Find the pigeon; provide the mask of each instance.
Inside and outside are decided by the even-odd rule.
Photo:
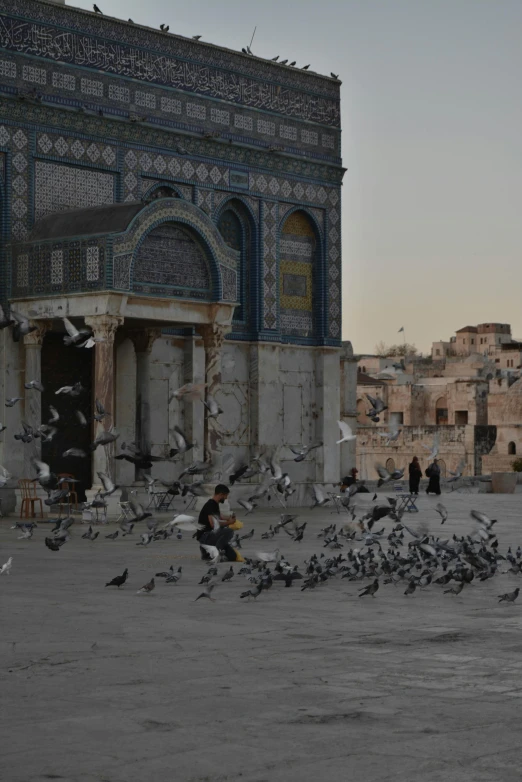
[[[132,521],[136,522],[141,521],[152,516],[152,513],[145,511],[142,505],[133,498],[129,501],[130,503],[130,507],[133,514]]]
[[[465,581],[463,580],[455,585],[455,586],[447,590],[444,590],[444,593],[447,594],[459,595],[462,591],[464,587],[465,583]]]
[[[203,592],[199,594],[197,598],[194,600],[196,601],[202,598],[207,598],[212,601],[214,602],[216,598],[212,598],[212,592],[216,585],[212,583],[210,583]]]
[[[428,459],[432,461],[436,458],[439,452],[439,439],[437,435],[433,438],[433,443],[431,447],[426,445],[422,444],[422,446],[425,450],[430,451]]]
[[[339,75],[337,75],[332,72],[331,71],[331,76],[332,78],[337,80],[339,79]]]
[[[292,61],[294,62],[290,63],[289,67],[294,67],[296,65],[296,61]]]
[[[447,479],[447,483],[453,483],[457,481],[462,477],[464,468],[466,464],[466,460],[462,459],[456,469],[456,471],[449,471],[452,478]]]
[[[172,583],[176,584],[177,583],[181,580],[182,576],[182,567],[180,566],[176,572],[172,572],[167,574],[166,579],[166,583]]]
[[[109,416],[110,418],[110,413],[106,412],[104,407],[100,400],[96,399],[95,401],[96,413],[93,418],[97,421],[102,421],[105,417]]]
[[[193,401],[197,399],[202,400],[204,391],[206,387],[206,383],[196,384],[192,383],[188,383],[178,389],[172,393],[171,399],[169,399],[169,404],[174,399],[181,399],[183,398],[187,401]]]
[[[435,511],[440,515],[441,519],[441,525],[444,524],[448,517],[448,512],[444,505],[442,503],[438,503],[435,507]]]
[[[390,444],[398,439],[400,435],[400,431],[397,427],[389,432],[382,432],[384,433],[379,432],[380,437],[386,438],[386,445],[390,445]]]
[[[94,12],[98,14],[102,14],[103,16],[102,12],[96,4],[93,4],[93,8]]]
[[[370,411],[366,415],[370,418],[375,422],[377,422],[380,420],[378,417],[380,413],[384,412],[388,408],[382,399],[374,397],[366,393],[366,396],[371,406]]]
[[[280,64],[285,65],[288,63],[288,59],[286,59],[282,61],[281,60]]]
[[[24,539],[28,539],[32,538],[33,534],[33,527],[32,525],[30,526],[21,530],[22,534],[16,538],[20,540]]]
[[[12,314],[16,322],[12,330],[13,342],[19,342],[21,337],[25,336],[31,333],[38,328],[35,326],[31,326],[29,320],[24,316],[18,313],[11,309],[11,314]]]
[[[62,457],[65,458],[73,457],[76,458],[86,458],[87,454],[84,450],[77,448],[71,448],[62,453]]]
[[[105,535],[105,538],[108,539],[115,540],[119,535],[119,530],[117,530],[113,533]]]
[[[5,406],[10,408],[14,406],[17,402],[23,400],[23,398],[21,397],[12,397],[14,398],[10,398],[5,401]]]
[[[54,551],[58,551],[65,542],[65,539],[61,540],[56,540],[52,538],[46,537],[45,540],[45,544],[50,550]]]
[[[201,39],[202,36],[200,35],[194,35],[196,36],[192,36],[192,39],[197,41]]]
[[[0,304],[0,329],[3,329],[13,324],[15,321],[9,317],[6,317],[4,310]]]
[[[210,556],[210,560],[211,564],[215,564],[219,563],[221,554],[217,547],[202,543],[201,546],[206,552]]]
[[[218,404],[213,396],[209,394],[207,394],[206,400],[202,401],[208,411],[207,418],[217,418],[223,411]]]
[[[111,581],[105,584],[106,587],[111,586],[118,586],[118,590],[126,581],[128,577],[128,569],[126,568],[122,574],[122,575],[114,577]]]
[[[135,545],[140,546],[145,546],[150,544],[154,537],[152,533],[142,533],[140,536],[140,541]]]
[[[240,599],[248,598],[249,601],[251,597],[255,599],[260,595],[263,590],[263,584],[264,583],[260,582],[255,590],[248,590],[240,594]]]
[[[359,597],[370,595],[374,597],[379,588],[379,579],[374,579],[373,583],[363,588],[360,592]]]
[[[414,579],[410,579],[408,586],[404,593],[404,595],[409,595],[414,594],[415,590],[416,592],[417,585],[416,581]]]
[[[12,563],[13,559],[12,557],[8,557],[10,558],[1,566],[0,571],[0,575],[3,574],[9,575],[12,567]]]
[[[122,532],[122,537],[133,533],[133,529],[135,525],[135,522],[129,522],[126,520],[124,518],[120,524],[120,528]]]
[[[506,593],[498,596],[499,598],[498,602],[505,602],[514,603],[518,596],[521,589],[517,587],[514,591],[510,593]]]
[[[112,431],[102,431],[96,438],[90,447],[91,451],[95,451],[99,445],[106,446],[113,442],[117,440],[120,435]]]
[[[250,502],[247,500],[239,499],[238,502],[239,505],[244,508],[246,512],[244,516],[248,515],[253,512],[256,506],[254,503]]]
[[[100,497],[104,498],[114,493],[119,487],[115,485],[109,477],[109,476],[102,472],[98,472],[97,474],[103,486],[104,490],[103,492],[100,492]]]
[[[300,462],[304,460],[310,451],[311,451],[322,446],[324,444],[321,442],[315,444],[307,446],[303,446],[297,449],[291,446],[290,445],[290,449],[296,457],[294,460],[296,462]]]
[[[150,581],[137,591],[137,594],[149,594],[154,590],[155,586],[155,581],[153,577]]]
[[[56,395],[64,394],[73,397],[79,396],[85,389],[82,386],[80,382],[78,382],[71,386],[64,386],[55,391]]]
[[[314,499],[314,503],[311,507],[311,509],[317,507],[321,507],[331,501],[331,499],[326,497],[323,490],[321,486],[314,484],[313,487]]]
[[[310,66],[310,64],[306,65],[301,68],[304,70],[308,70]]]
[[[338,424],[341,431],[342,437],[341,439],[337,441],[337,444],[340,444],[344,442],[350,442],[356,440],[356,435],[354,435],[351,428],[347,423],[342,421],[338,421]]]
[[[59,414],[55,407],[51,406],[49,406],[50,414],[51,412],[51,417],[48,422],[48,424],[53,424],[58,422],[60,418]]]
[[[86,426],[87,424],[87,420],[83,412],[79,410],[75,410],[75,415],[78,421],[81,426]]]
[[[67,317],[62,318],[67,334],[63,340],[65,345],[68,346],[73,345],[77,347],[93,347],[95,341],[90,330],[86,329],[78,330]]]
[[[222,578],[222,582],[228,581],[232,579],[234,575],[234,570],[232,566],[231,566],[228,571],[224,574]]]
[[[400,480],[404,474],[404,468],[400,470],[395,470],[390,473],[384,466],[377,464],[375,468],[379,476],[379,478],[377,486],[379,487],[388,482]]]
[[[183,432],[179,427],[175,426],[173,433],[177,448],[170,450],[169,455],[171,457],[179,454],[183,454],[194,447],[194,444],[190,443],[186,437]]]
[[[42,392],[44,391],[44,387],[40,381],[36,380],[33,380],[27,383],[24,383],[24,388],[27,389],[33,389]]]
[[[50,483],[54,478],[54,477],[50,471],[49,465],[43,462],[34,459],[32,463],[38,474],[37,478],[41,485],[44,487]]]

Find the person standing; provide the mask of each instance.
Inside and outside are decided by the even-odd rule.
[[[219,505],[225,502],[230,494],[227,486],[221,483],[215,487],[214,496],[206,502],[199,514],[198,524],[203,528],[197,532],[196,536],[199,543],[215,546],[218,550],[226,555],[228,561],[236,561],[237,557],[236,552],[230,544],[234,533],[228,527],[236,523],[234,514],[229,518],[222,517]],[[207,552],[201,548],[202,559],[209,559]]]
[[[440,482],[440,478],[441,472],[437,459],[434,459],[433,463],[427,468],[426,473],[427,477],[429,477],[429,483],[426,492],[428,494],[433,493],[437,495],[441,494]]]
[[[409,465],[409,488],[410,494],[418,495],[420,480],[422,476],[422,470],[417,456],[414,456],[412,461]]]

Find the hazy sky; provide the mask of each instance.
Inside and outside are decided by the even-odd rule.
[[[255,24],[257,29],[252,50],[261,56],[289,58],[323,73],[338,72],[342,80],[343,158],[346,169],[343,191],[344,337],[352,340],[356,352],[371,351],[379,340],[396,341],[398,328],[404,325],[407,339],[426,351],[433,340],[446,339],[461,326],[488,321],[511,322],[515,336],[522,337],[522,316],[519,299],[522,288],[521,242],[522,136],[522,0],[323,0],[313,3],[308,0],[195,0],[185,3],[162,0],[98,0],[105,13],[155,27],[164,22],[181,35],[199,34],[213,43],[239,49],[249,43]],[[69,4],[92,8],[92,2],[77,0]]]

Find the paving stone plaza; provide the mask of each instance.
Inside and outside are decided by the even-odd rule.
[[[456,598],[437,585],[404,597],[405,584],[381,586],[376,598],[357,598],[361,583],[335,577],[312,591],[301,592],[299,581],[289,590],[280,581],[254,601],[239,600],[248,583],[241,575],[215,588],[216,602],[194,601],[202,588],[197,583],[206,570],[190,534],[140,548],[137,534],[113,541],[104,538],[116,525],[101,526],[98,541],[81,540],[86,525],[75,524],[70,541],[57,553],[44,547],[45,525],[39,525],[31,541],[20,540],[6,518],[0,524],[0,564],[13,557],[11,575],[1,575],[2,779],[11,782],[61,779],[70,782],[131,782],[169,777],[186,782],[360,780],[367,782],[514,782],[520,779],[519,713],[522,694],[522,604],[498,604],[497,596],[516,587],[519,577],[500,574],[484,583],[475,580]],[[522,543],[520,494],[499,496],[451,493],[442,495],[450,516],[443,528],[434,509],[436,499],[420,497],[418,514],[404,519],[414,529],[427,526],[431,533],[446,538],[472,532],[471,507],[496,518],[500,552]],[[245,531],[255,528],[254,538],[244,544],[243,555],[280,548],[292,564],[300,564],[324,546],[315,533],[340,517],[325,509],[299,511],[308,525],[301,545],[280,534],[274,541],[259,538],[279,517],[279,510],[263,510],[245,518]],[[167,585],[160,579],[151,595],[135,594],[153,574],[171,566],[184,568],[180,583]],[[119,590],[103,586],[128,566],[130,580]],[[376,523],[391,532],[393,523]]]

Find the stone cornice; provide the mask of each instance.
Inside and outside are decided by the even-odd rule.
[[[283,153],[275,154],[235,144],[230,144],[212,139],[201,138],[165,129],[157,129],[147,124],[132,123],[128,121],[96,116],[29,101],[5,97],[0,97],[0,119],[34,125],[53,127],[62,133],[66,130],[75,133],[96,136],[105,141],[126,142],[176,151],[176,146],[183,147],[189,155],[208,158],[231,165],[233,164],[268,170],[275,173],[302,177],[335,184],[341,184],[345,170],[341,167],[298,159]]]

